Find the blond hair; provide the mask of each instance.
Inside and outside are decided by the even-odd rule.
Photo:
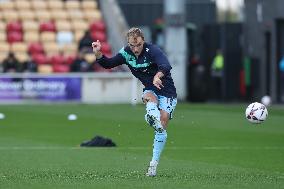
[[[141,29],[133,27],[131,28],[130,28],[126,35],[128,41],[130,37],[132,37],[136,40],[139,36],[140,37],[143,39],[144,42],[144,35],[142,31],[141,30]]]

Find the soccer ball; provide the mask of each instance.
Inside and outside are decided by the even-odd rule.
[[[261,99],[261,103],[265,105],[266,107],[271,105],[271,100],[270,96],[266,95],[265,97],[264,95]]]
[[[252,123],[261,123],[265,121],[268,115],[268,113],[267,108],[263,104],[256,102],[252,103],[246,108],[246,110],[245,114],[248,121]]]

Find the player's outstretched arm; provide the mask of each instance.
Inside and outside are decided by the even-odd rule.
[[[119,54],[116,55],[110,58],[107,57],[103,55],[103,53],[101,51],[102,44],[101,43],[98,39],[97,41],[93,42],[92,41],[92,45],[93,51],[96,57],[96,62],[100,64],[103,67],[107,69],[113,68],[120,65],[124,64],[125,62],[124,58]]]

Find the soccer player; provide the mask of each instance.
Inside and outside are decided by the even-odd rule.
[[[173,112],[177,103],[177,97],[176,90],[170,71],[172,68],[165,54],[155,45],[145,42],[143,32],[138,28],[131,28],[127,33],[127,39],[128,45],[122,48],[115,56],[108,58],[101,53],[101,44],[98,40],[92,43],[93,51],[97,59],[96,62],[105,68],[112,68],[124,64],[128,66],[134,76],[140,80],[145,87],[143,90],[142,100],[146,105],[146,111],[145,120],[155,130],[155,134],[153,146],[153,155],[146,174],[148,176],[156,176],[156,172],[158,163],[167,138],[167,133],[166,129],[169,121],[172,117]]]

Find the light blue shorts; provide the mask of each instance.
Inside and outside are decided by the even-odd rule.
[[[170,98],[163,96],[159,95],[155,95],[157,94],[153,91],[151,90],[145,90],[143,93],[142,97],[142,101],[145,94],[150,92],[151,93],[157,97],[158,101],[158,107],[160,110],[164,110],[165,111],[170,115],[170,119],[174,118],[173,117],[173,113],[175,109],[177,103],[177,99],[175,98]]]

